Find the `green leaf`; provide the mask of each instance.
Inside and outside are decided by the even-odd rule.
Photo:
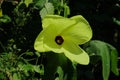
[[[120,25],[120,20],[118,20],[115,18],[113,18],[113,22],[114,22],[118,25]]]
[[[42,65],[34,65],[34,67],[33,67],[35,72],[39,73],[40,75],[44,75],[44,66]]]
[[[57,68],[56,74],[60,75],[54,79],[56,80],[63,80],[64,73],[61,67],[59,65]]]
[[[31,64],[20,64],[18,65],[20,69],[21,70],[22,70],[26,72],[31,71],[35,70],[34,69],[34,66]]]
[[[45,64],[44,69],[45,70],[44,79],[42,80],[49,80],[47,79],[51,80],[55,80],[56,77],[55,76],[56,71],[60,72],[61,74],[62,72],[63,69],[63,71],[64,72],[63,76],[65,73],[67,77],[67,79],[59,79],[62,80],[71,80],[71,79],[73,76],[73,70],[74,70],[70,61],[66,58],[64,54],[57,54],[50,52],[45,54],[47,55],[46,56],[47,64]],[[62,69],[62,71],[60,68],[59,69],[57,68],[59,67],[63,68]],[[60,75],[62,76],[62,74]]]
[[[2,72],[0,72],[0,79],[4,80],[5,76],[6,75]]]
[[[70,15],[70,10],[69,6],[65,5],[64,6],[64,17],[68,17],[66,16]]]
[[[23,70],[28,71],[33,71],[33,65],[29,64],[27,64],[23,66]]]
[[[60,80],[58,76],[57,78],[54,79],[56,80]]]
[[[53,4],[48,2],[49,3],[45,3],[45,6],[40,12],[41,17],[43,18],[48,14],[54,14],[54,8]]]
[[[111,70],[115,75],[119,76],[118,63],[118,53],[116,49],[116,47],[115,49],[112,45],[108,44],[109,49],[110,47],[110,51],[111,63]]]
[[[43,18],[47,15],[47,11],[46,8],[43,8],[40,12],[41,17]]]
[[[84,49],[88,52],[92,59],[91,59],[93,63],[98,63],[96,62],[100,60],[99,55],[103,58],[101,58],[103,63],[104,60],[104,63],[102,64],[103,66],[104,71],[103,69],[103,71],[104,75],[103,73],[104,76],[109,77],[105,75],[108,75],[109,73],[109,71],[111,70],[113,73],[118,76],[119,75],[118,64],[118,53],[116,49],[116,48],[109,44],[101,41],[95,40],[91,41],[90,42],[85,44],[84,47]],[[105,69],[104,67],[106,66],[106,68],[109,68],[110,67],[110,70],[107,70],[109,69]],[[108,78],[104,79],[105,80]]]
[[[39,0],[35,1],[35,4],[36,2],[35,7],[39,8],[37,9],[42,9],[46,2],[46,0]]]
[[[36,57],[40,57],[41,56],[39,52],[35,52],[35,54],[38,56]]]
[[[3,22],[3,23],[7,23],[11,22],[11,18],[9,16],[5,15],[4,14],[1,18],[0,16],[0,23]]]
[[[94,53],[93,57],[94,55],[98,55],[101,56],[102,64],[102,72],[103,78],[104,80],[108,80],[110,72],[110,56],[109,49],[106,43],[101,41],[95,40],[90,41],[89,43],[87,43],[89,47],[87,48],[86,49],[87,52],[90,53],[88,52]],[[91,50],[92,51],[90,51],[90,50]]]
[[[25,52],[26,55],[33,56],[35,54],[32,52]]]
[[[14,73],[13,76],[13,80],[21,80],[20,75],[16,73]]]
[[[29,4],[33,2],[33,0],[25,0],[24,2],[28,8]]]

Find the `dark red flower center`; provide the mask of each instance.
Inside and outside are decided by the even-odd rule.
[[[60,36],[56,36],[55,41],[58,45],[61,45],[64,41],[64,39]]]

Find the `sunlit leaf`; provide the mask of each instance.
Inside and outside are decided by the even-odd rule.
[[[43,6],[45,6],[40,12],[41,17],[43,18],[48,14],[54,14],[54,8],[53,4],[48,2],[49,3],[45,3],[45,5]]]
[[[28,8],[28,6],[31,2],[32,3],[33,0],[25,0],[24,2]]]
[[[41,9],[40,14],[42,18],[46,16],[47,15],[47,11],[46,8],[42,8],[42,11]]]

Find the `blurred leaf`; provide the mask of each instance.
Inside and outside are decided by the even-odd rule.
[[[57,78],[54,79],[56,80],[60,80],[58,76]]]
[[[4,79],[5,76],[4,73],[0,72],[0,79]]]
[[[27,72],[28,71],[33,71],[34,67],[32,66],[34,65],[28,64],[25,65],[24,64],[22,69]]]
[[[33,2],[33,0],[25,0],[24,2],[28,8],[29,4]]]
[[[120,26],[120,20],[118,20],[115,18],[113,18],[113,20],[116,24]]]
[[[2,13],[2,9],[0,7],[0,16],[1,18],[3,14]]]
[[[34,71],[42,75],[44,75],[44,66],[42,65],[36,65],[32,68],[34,68]]]
[[[58,65],[57,70],[55,74],[59,75],[57,76],[56,76],[55,80],[63,80],[64,73],[61,67],[59,66]]]
[[[1,22],[6,23],[11,22],[11,18],[9,16],[5,15],[4,14],[1,18],[0,16],[0,24]]]
[[[38,56],[36,57],[40,57],[41,56],[39,52],[35,52],[35,54]]]
[[[53,4],[48,2],[49,3],[45,3],[45,6],[40,12],[41,17],[43,18],[48,14],[54,14],[54,8]]]
[[[35,54],[32,52],[25,52],[26,55],[33,56]]]
[[[34,69],[32,64],[26,64],[20,63],[18,66],[20,69],[21,70],[26,72],[31,71],[35,70]]]
[[[63,4],[62,0],[48,0],[52,3],[54,3],[52,4],[56,7],[55,8],[62,4]]]
[[[64,17],[68,17],[66,16],[70,15],[70,10],[69,5],[68,7],[65,3],[64,8]]]
[[[20,75],[16,73],[14,73],[13,76],[13,80],[21,80],[20,76],[19,78]]]
[[[42,8],[42,10],[40,12],[41,17],[43,18],[47,15],[47,11],[46,8]]]
[[[37,9],[42,9],[46,2],[46,0],[39,0],[35,1],[35,4],[36,2],[35,7],[39,8]]]

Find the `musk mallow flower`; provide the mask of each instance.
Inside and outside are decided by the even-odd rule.
[[[74,16],[70,18],[66,18],[58,15],[47,15],[44,19],[43,17],[42,24],[43,29],[40,33],[36,39],[34,45],[35,50],[40,51],[38,52],[43,52],[52,51],[56,53],[64,53],[66,57],[70,59],[73,63],[74,62],[81,64],[87,65],[89,62],[89,56],[82,48],[81,49],[79,45],[83,44],[87,42],[91,39],[92,35],[92,31],[90,26],[86,19],[80,15]]]

